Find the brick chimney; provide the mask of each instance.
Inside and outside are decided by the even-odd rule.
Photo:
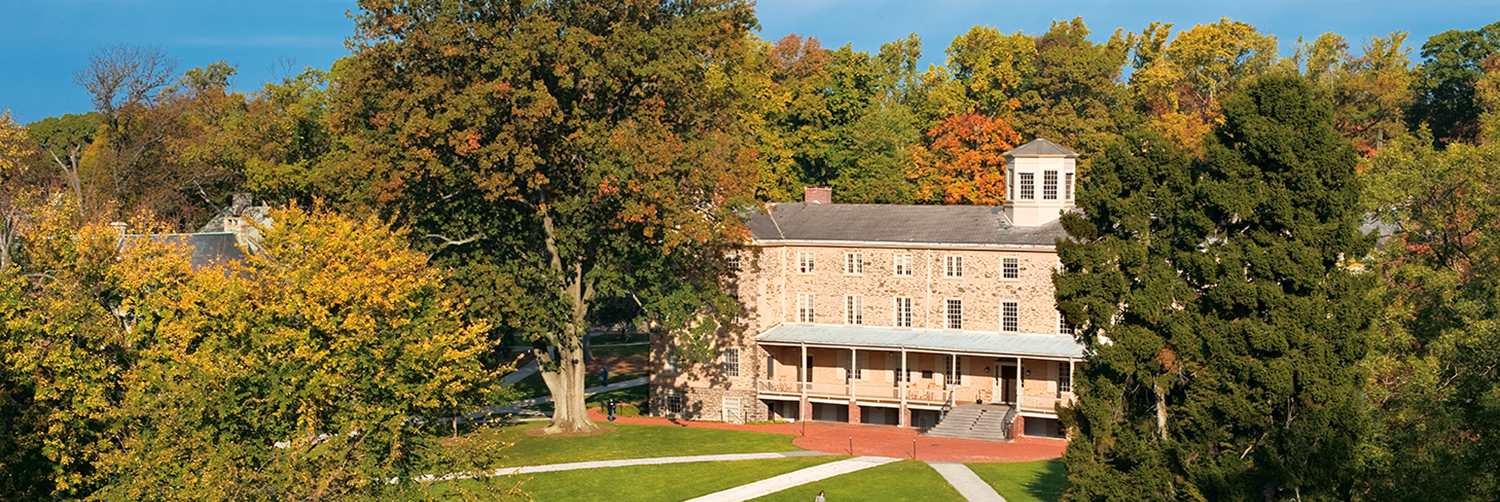
[[[828,204],[832,204],[832,191],[831,187],[804,187],[804,202],[809,203]]]

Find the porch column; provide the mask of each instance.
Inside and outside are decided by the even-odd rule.
[[[811,420],[812,412],[812,407],[807,395],[807,387],[811,380],[811,368],[807,368],[807,348],[804,342],[800,346],[801,356],[797,362],[798,372],[798,380],[797,384],[800,393],[799,408],[799,420]]]
[[[901,361],[894,379],[900,402],[900,407],[898,413],[898,427],[906,427],[910,425],[910,414],[907,408],[906,382],[909,378],[909,370],[907,366],[907,352],[903,346],[900,351]]]
[[[1023,365],[1021,357],[1016,357],[1017,364],[1016,377],[1016,390],[1015,403],[1018,409],[1021,403],[1024,389],[1023,370]]]
[[[848,418],[848,423],[861,423],[860,412],[855,391],[855,382],[858,374],[857,357],[857,349],[851,346],[851,353],[849,374],[847,375],[849,396],[848,405],[849,409]]]

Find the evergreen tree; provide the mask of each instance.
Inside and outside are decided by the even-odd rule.
[[[1368,425],[1358,364],[1367,352],[1373,305],[1368,298],[1371,278],[1349,271],[1346,260],[1365,256],[1371,243],[1358,232],[1360,187],[1353,146],[1333,129],[1330,108],[1304,79],[1265,75],[1223,101],[1224,122],[1204,142],[1205,159],[1196,163],[1158,134],[1133,132],[1098,158],[1078,197],[1086,216],[1070,215],[1064,220],[1071,238],[1058,246],[1065,269],[1055,278],[1060,307],[1080,331],[1090,356],[1078,379],[1081,401],[1062,415],[1075,438],[1064,455],[1073,479],[1070,500],[1324,500],[1348,498],[1355,484],[1354,455]]]

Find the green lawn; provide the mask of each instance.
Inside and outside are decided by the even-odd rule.
[[[510,388],[516,392],[516,399],[525,399],[546,396],[550,394],[540,373],[536,373],[518,382]],[[637,372],[617,375],[613,373],[610,377],[610,382],[619,382],[631,379],[648,376],[648,372]],[[585,387],[591,387],[599,386],[601,382],[599,373],[591,373],[585,376]]]
[[[789,501],[804,502],[813,500],[821,489],[825,491],[826,499],[831,502],[856,501],[946,501],[962,502],[966,501],[943,477],[924,462],[913,460],[903,460],[795,487],[753,500],[762,501]]]
[[[979,477],[987,482],[1003,497],[1009,502],[1054,502],[1060,499],[1062,492],[1069,486],[1066,468],[1060,459],[1019,463],[985,463],[967,464]]]
[[[531,436],[524,432],[528,429],[545,426],[544,421],[494,428],[490,433],[497,434],[501,440],[512,444],[503,450],[504,458],[498,466],[540,465],[571,462],[672,456],[791,451],[803,450],[793,444],[793,435],[654,425],[610,424],[614,431],[592,436],[556,437]]]
[[[610,347],[595,347],[591,348],[591,354],[596,357],[625,356],[637,355],[641,356],[645,356],[649,355],[650,346],[647,344]]]
[[[820,464],[847,458],[840,456],[818,456],[780,459],[637,466],[557,472],[517,476],[521,489],[537,501],[608,500],[617,502],[634,501],[681,501]]]
[[[591,345],[649,342],[649,333],[608,333],[594,336],[590,341]]]

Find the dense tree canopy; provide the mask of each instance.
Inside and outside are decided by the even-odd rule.
[[[1330,109],[1306,82],[1296,77],[1267,76],[1223,101],[1224,122],[1205,143],[1206,159],[1194,162],[1155,134],[1134,135],[1099,159],[1078,200],[1088,217],[1069,216],[1070,240],[1058,248],[1066,271],[1055,277],[1062,310],[1084,330],[1091,357],[1079,379],[1081,402],[1065,419],[1078,433],[1067,450],[1074,500],[1156,500],[1346,499],[1354,493],[1354,459],[1368,422],[1357,364],[1367,352],[1373,305],[1367,295],[1371,277],[1351,272],[1345,260],[1366,255],[1370,242],[1356,230],[1362,219],[1354,147],[1334,131]]]

